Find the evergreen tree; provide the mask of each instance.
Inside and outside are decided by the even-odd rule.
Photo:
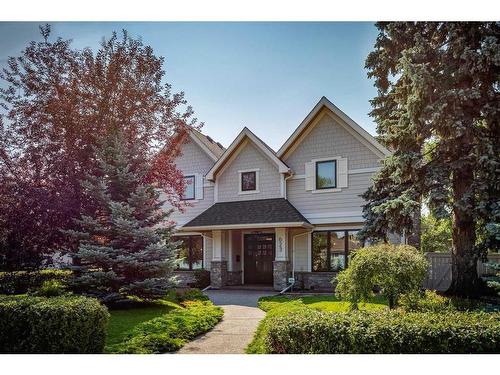
[[[159,192],[150,184],[144,182],[148,171],[144,158],[138,156],[136,143],[126,141],[121,133],[106,140],[96,152],[98,167],[93,175],[89,175],[82,185],[84,190],[97,207],[94,215],[82,217],[77,223],[80,227],[81,231],[67,230],[70,235],[79,240],[79,247],[74,257],[78,265],[75,283],[86,291],[110,298],[114,296],[136,296],[146,299],[152,299],[164,296],[167,290],[173,286],[172,272],[176,264],[176,242],[172,240],[172,225],[167,225],[165,220],[169,213],[161,209],[163,202],[159,200]]]
[[[376,120],[381,141],[394,153],[384,161],[383,169],[375,176],[373,185],[363,196],[369,201],[364,208],[367,224],[360,235],[366,238],[383,238],[388,230],[397,232],[410,231],[414,224],[414,213],[422,199],[426,200],[432,212],[437,218],[452,217],[452,284],[450,293],[471,296],[479,294],[482,286],[477,274],[476,266],[478,258],[488,250],[498,250],[500,241],[500,155],[497,144],[500,137],[499,113],[500,93],[500,22],[478,23],[455,22],[445,23],[421,22],[377,23],[379,32],[374,51],[367,57],[368,76],[374,79],[379,94],[372,101],[372,115]]]

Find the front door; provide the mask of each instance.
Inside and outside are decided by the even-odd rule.
[[[245,284],[273,284],[273,262],[275,255],[275,234],[246,234],[244,237],[244,280]]]

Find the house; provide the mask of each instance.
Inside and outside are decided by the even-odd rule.
[[[355,235],[363,224],[362,210],[363,200],[360,196],[370,186],[372,177],[389,151],[324,96],[291,135],[278,151],[274,151],[261,139],[245,127],[227,149],[196,130],[190,130],[188,138],[175,162],[187,182],[183,199],[186,206],[184,212],[175,211],[170,218],[177,223],[176,234],[183,244],[179,255],[182,260],[180,267],[185,276],[200,268],[210,270],[211,286],[215,288],[238,285],[259,284],[273,286],[275,290],[283,290],[293,279],[299,287],[312,290],[331,289],[331,279],[340,270],[346,267],[349,252],[361,246]]]

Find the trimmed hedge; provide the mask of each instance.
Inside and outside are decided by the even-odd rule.
[[[210,301],[188,301],[183,303],[184,308],[175,309],[162,316],[142,323],[136,326],[127,336],[123,342],[106,348],[106,352],[111,353],[121,353],[146,354],[172,352],[181,348],[185,343],[199,335],[210,330],[222,319],[223,311],[220,307],[214,306]]]
[[[38,289],[47,281],[57,281],[64,286],[72,275],[71,271],[67,270],[45,269],[46,270],[31,271],[0,272],[0,294],[23,294]]]
[[[106,328],[109,317],[108,309],[93,298],[71,296],[50,298],[26,296],[1,296],[0,301],[0,353],[102,353],[105,344]]]
[[[406,313],[398,311],[374,312],[326,313],[309,309],[283,316],[277,316],[270,320],[265,339],[266,353],[306,353],[310,354],[331,353],[500,353],[500,314],[454,312],[438,313]]]

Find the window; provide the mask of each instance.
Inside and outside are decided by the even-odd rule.
[[[256,171],[252,171],[248,172],[242,172],[241,175],[241,191],[253,191],[257,190],[256,183]]]
[[[202,236],[185,236],[181,237],[176,237],[181,243],[178,249],[177,257],[179,261],[178,266],[179,269],[188,270],[192,270],[199,269],[203,268],[203,241]]]
[[[348,259],[349,252],[362,246],[362,243],[358,241],[356,237],[357,231],[351,231],[318,231],[312,233],[312,272],[336,272],[346,268]]]
[[[327,161],[316,162],[316,189],[325,189],[336,188],[337,185],[336,180],[336,160],[331,160]]]
[[[195,198],[195,176],[185,176],[184,178],[185,188],[183,196],[180,198],[183,200],[194,200]]]

